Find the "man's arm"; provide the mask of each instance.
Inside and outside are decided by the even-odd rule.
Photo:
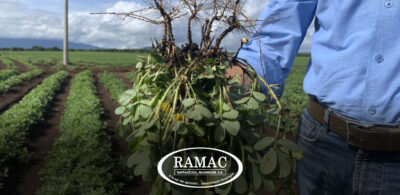
[[[285,79],[287,78],[298,50],[305,36],[307,30],[314,16],[317,4],[317,0],[271,0],[268,6],[261,14],[258,19],[258,24],[253,34],[249,43],[244,45],[238,55],[238,60],[245,64],[244,59],[253,67],[257,74],[261,76],[270,84],[279,84],[280,86],[275,92],[280,96],[283,92]]]

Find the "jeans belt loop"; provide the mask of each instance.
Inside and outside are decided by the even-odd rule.
[[[332,111],[332,109],[331,108],[327,108],[326,110],[325,108],[324,115],[324,125],[327,132],[329,129],[329,122],[330,114]]]

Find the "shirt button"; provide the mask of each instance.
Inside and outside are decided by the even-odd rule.
[[[379,63],[383,62],[384,59],[382,55],[376,55],[375,57],[375,61]]]
[[[376,109],[374,108],[369,108],[368,111],[369,114],[374,115],[376,113]]]
[[[384,3],[385,7],[390,8],[392,7],[392,1],[390,0],[391,1],[387,1]]]

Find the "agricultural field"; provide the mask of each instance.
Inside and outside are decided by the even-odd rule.
[[[139,59],[148,57],[146,53],[123,52],[101,52],[75,51],[70,53],[71,66],[66,67],[62,65],[62,53],[55,51],[0,51],[0,194],[148,194],[152,184],[142,182],[134,175],[133,170],[127,167],[126,160],[130,153],[130,147],[123,136],[115,129],[120,117],[113,113],[118,106],[118,96],[130,87],[135,78],[132,72]],[[294,134],[300,115],[304,109],[307,98],[302,89],[303,78],[307,67],[308,57],[299,56],[295,60],[291,73],[286,82],[285,91],[281,99],[283,103],[286,119],[286,129]]]

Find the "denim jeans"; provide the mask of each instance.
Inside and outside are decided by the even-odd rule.
[[[307,195],[312,194],[321,195],[325,194],[340,195],[355,194],[364,195],[369,194],[392,195],[400,194],[400,152],[375,152],[367,151],[350,146],[346,142],[343,138],[332,131],[328,130],[318,122],[305,110],[301,117],[298,128],[297,137],[297,143],[304,151],[304,157],[297,162],[297,182],[300,195]]]

